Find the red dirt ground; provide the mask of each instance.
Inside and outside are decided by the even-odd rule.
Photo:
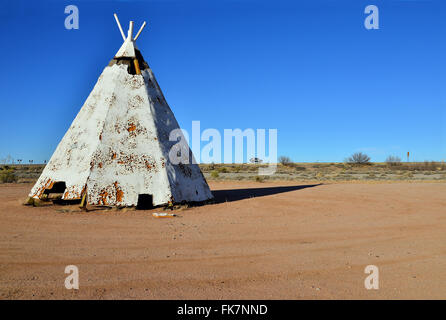
[[[334,299],[395,299],[446,298],[446,183],[346,183],[296,187],[296,182],[210,182],[217,199],[216,204],[174,211],[180,217],[160,219],[151,216],[161,210],[141,211],[96,210],[85,213],[73,206],[27,207],[20,205],[31,188],[30,184],[0,184],[0,299],[216,299]],[[366,290],[364,285],[366,265],[375,265],[380,269],[380,290]],[[67,290],[64,286],[66,265],[78,265],[80,277],[80,290]]]

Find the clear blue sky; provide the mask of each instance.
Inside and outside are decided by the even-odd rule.
[[[102,71],[119,48],[122,42],[112,14],[117,11],[125,30],[130,19],[134,20],[137,29],[144,19],[149,23],[137,43],[156,76],[167,99],[181,126],[190,132],[192,120],[201,120],[201,128],[242,128],[278,128],[278,155],[289,155],[295,161],[341,161],[355,151],[365,151],[376,161],[383,161],[390,153],[404,158],[407,151],[411,151],[411,161],[446,160],[446,1],[360,0],[256,1],[252,0],[176,1],[4,1],[0,3],[1,67],[0,78],[0,159],[9,154],[15,158],[40,162],[49,158],[90,92]],[[380,30],[364,29],[364,8],[370,3],[380,8]],[[64,7],[70,4],[78,5],[80,15],[80,30],[66,30]]]

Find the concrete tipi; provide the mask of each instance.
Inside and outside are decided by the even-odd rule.
[[[179,126],[161,91],[151,70],[143,58],[135,43],[145,25],[144,23],[134,38],[132,20],[126,37],[115,13],[115,18],[124,41],[114,58],[103,71],[92,91],[61,141],[29,195],[34,199],[45,199],[52,193],[60,193],[62,200],[86,200],[88,204],[95,205],[124,206],[155,206],[186,202],[200,202],[213,198],[207,183],[187,144],[175,152],[176,141],[170,141],[169,136],[173,130],[179,131]],[[191,160],[181,162],[171,160],[173,154]],[[186,158],[183,153],[188,153]]]

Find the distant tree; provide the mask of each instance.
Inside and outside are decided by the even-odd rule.
[[[2,164],[12,164],[14,161],[13,157],[11,155],[7,155],[6,157],[0,160]]]
[[[361,152],[357,152],[353,154],[353,155],[346,159],[346,162],[354,164],[366,164],[370,163],[370,159],[372,159],[366,154]]]
[[[278,159],[280,164],[287,166],[291,164],[292,162],[291,158],[287,156],[280,156]]]
[[[386,163],[392,166],[399,165],[401,162],[401,158],[397,156],[396,156],[391,155],[386,158]]]

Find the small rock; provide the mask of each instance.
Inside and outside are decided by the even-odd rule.
[[[36,207],[49,206],[53,204],[50,202],[45,202],[39,199],[33,199],[33,206]]]
[[[33,205],[34,203],[34,199],[32,197],[28,197],[23,203],[23,205]]]

